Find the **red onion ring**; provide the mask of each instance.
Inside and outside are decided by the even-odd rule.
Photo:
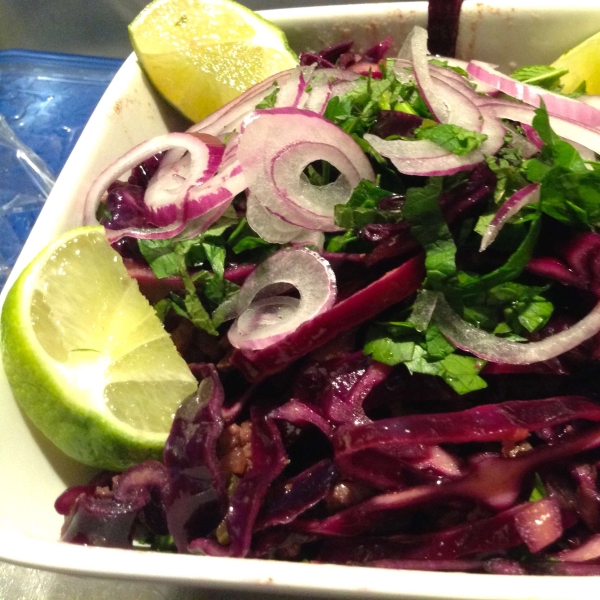
[[[297,249],[288,248],[280,251],[270,257],[260,265],[248,277],[239,291],[236,308],[238,316],[228,332],[229,341],[233,346],[242,350],[257,350],[265,348],[288,336],[302,324],[330,308],[335,302],[337,291],[335,276],[328,262],[312,251],[305,248]],[[288,284],[296,288],[300,295],[300,299],[287,296],[274,296],[257,299],[261,291],[274,284]]]
[[[352,138],[331,122],[312,112],[291,108],[276,108],[256,111],[247,118],[241,136],[237,155],[244,172],[249,190],[265,209],[289,223],[308,229],[324,231],[338,231],[333,219],[334,205],[347,203],[354,188],[362,179],[375,180],[372,168],[366,156]],[[340,171],[341,175],[336,182],[320,188],[311,185],[303,175],[304,169],[311,163],[318,160],[326,160]]]
[[[506,340],[484,331],[463,320],[449,305],[440,293],[434,312],[433,320],[443,335],[457,347],[483,359],[497,363],[512,364],[530,364],[547,360],[554,358],[578,346],[596,334],[600,331],[600,301],[589,314],[572,327],[542,340],[537,342],[518,343]]]
[[[499,209],[488,226],[482,237],[480,248],[480,252],[484,251],[495,239],[508,219],[516,214],[525,206],[537,202],[539,199],[540,188],[539,184],[531,184],[515,192]]]
[[[96,211],[109,185],[115,181],[124,174],[154,155],[172,149],[181,149],[189,152],[190,158],[187,175],[179,185],[170,190],[172,203],[176,206],[173,211],[171,223],[175,221],[182,205],[188,188],[202,179],[213,154],[213,150],[203,139],[188,133],[168,133],[142,143],[131,149],[100,173],[89,189],[84,206],[83,221],[85,225],[97,225]]]
[[[178,218],[182,192],[184,196],[190,184],[199,185],[209,180],[217,171],[222,161],[225,148],[224,144],[216,137],[200,133],[194,133],[193,135],[206,144],[207,158],[201,162],[199,157],[194,157],[183,149],[172,149],[162,159],[158,169],[149,182],[144,195],[144,202],[148,211],[148,220],[155,225],[164,226],[171,224]],[[200,172],[201,167],[205,168]]]

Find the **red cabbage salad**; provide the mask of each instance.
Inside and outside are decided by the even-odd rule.
[[[247,557],[411,569],[520,574],[600,574],[600,492],[596,481],[600,456],[600,234],[600,110],[593,96],[561,94],[560,71],[544,66],[523,67],[508,77],[482,61],[463,62],[428,55],[426,30],[414,28],[396,58],[389,58],[390,39],[358,55],[348,42],[301,56],[301,66],[266,79],[187,131],[165,134],[135,147],[105,170],[91,186],[84,209],[86,225],[100,222],[200,382],[197,393],[183,402],[174,419],[162,461],[150,460],[120,473],[101,473],[88,484],[67,490],[55,504],[65,518],[61,539],[72,543],[234,557]]]

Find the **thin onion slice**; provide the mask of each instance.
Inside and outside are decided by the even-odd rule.
[[[414,27],[411,32],[407,37],[399,53],[397,58],[409,60],[412,63],[414,72],[414,78],[418,86],[424,101],[435,118],[442,123],[448,123],[449,112],[448,108],[442,99],[437,95],[429,70],[427,43],[428,37],[427,31],[420,27]]]
[[[571,120],[589,126],[596,127],[600,125],[600,110],[588,104],[550,92],[542,88],[520,82],[478,61],[471,61],[466,69],[470,76],[491,86],[506,94],[535,107],[539,107],[543,99],[549,114]]]
[[[180,149],[189,153],[189,163],[187,171],[180,181],[170,188],[170,200],[173,210],[169,210],[170,221],[161,223],[167,226],[176,221],[185,198],[188,188],[203,178],[208,165],[211,160],[212,150],[204,140],[188,133],[169,133],[144,142],[136,146],[114,162],[101,173],[92,184],[88,192],[84,206],[84,216],[83,221],[85,225],[97,224],[96,212],[108,187],[120,177],[149,158],[165,150]]]
[[[600,131],[592,127],[560,117],[551,115],[549,117],[550,125],[557,135],[571,142],[575,142],[597,153],[600,153]],[[531,125],[535,116],[535,109],[530,106],[509,101],[491,98],[482,98],[482,106],[491,107],[498,118],[504,118],[526,124]]]
[[[277,107],[290,107],[303,108],[309,96],[309,87],[316,65],[312,65],[305,67],[298,67],[293,70],[289,78],[280,88],[277,94],[275,105]]]
[[[545,361],[556,357],[578,346],[596,334],[600,331],[600,301],[589,314],[572,327],[542,340],[537,342],[518,343],[506,340],[484,331],[463,320],[449,305],[441,294],[438,299],[434,313],[433,320],[443,335],[457,347],[470,353],[482,359],[497,363],[512,364],[530,364]]]
[[[484,251],[496,238],[503,226],[510,218],[518,213],[523,207],[536,202],[539,200],[540,187],[539,184],[530,184],[513,194],[499,209],[486,229],[482,238],[480,246],[480,252]]]
[[[287,222],[308,229],[322,231],[337,231],[333,216],[335,204],[345,204],[356,186],[362,179],[375,180],[375,176],[368,159],[354,140],[334,124],[313,112],[291,108],[257,110],[247,118],[241,134],[237,157],[242,166],[249,190],[265,209]],[[311,185],[303,173],[308,165],[319,160],[325,160],[339,170],[342,175],[334,183],[320,187]]]
[[[239,129],[241,123],[248,113],[254,110],[258,104],[278,88],[286,83],[295,69],[291,69],[272,75],[263,81],[256,84],[234,99],[199,122],[190,127],[189,132],[202,132],[217,136]]]
[[[249,225],[261,238],[271,243],[284,244],[289,243],[299,245],[313,245],[322,250],[324,239],[322,232],[309,230],[286,222],[262,206],[253,193],[249,192],[247,199],[246,217]]]
[[[295,249],[289,248],[280,251],[270,257],[248,276],[238,294],[236,311],[238,316],[228,332],[229,341],[235,347],[241,350],[257,350],[265,348],[284,338],[297,329],[300,325],[332,307],[336,299],[337,290],[335,276],[328,262],[314,252],[305,248]],[[257,299],[263,289],[275,285],[287,284],[299,290],[300,299],[287,296],[273,296]]]
[[[484,155],[479,150],[475,150],[466,155],[460,156],[454,154],[429,140],[417,140],[413,141],[401,140],[384,140],[372,134],[365,134],[364,139],[378,152],[383,156],[388,157],[397,169],[402,173],[409,175],[432,176],[450,175],[470,168],[484,160]]]

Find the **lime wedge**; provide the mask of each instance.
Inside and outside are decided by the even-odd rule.
[[[195,391],[197,383],[148,301],[140,292],[136,282],[129,277],[121,259],[107,242],[102,227],[85,227],[69,231],[42,251],[23,272],[8,293],[1,315],[3,365],[16,400],[39,429],[57,446],[76,460],[97,467],[120,470],[150,457],[159,458],[176,410],[183,399]]]
[[[586,92],[589,94],[600,94],[600,32],[581,43],[577,46],[563,54],[552,66],[558,69],[568,69],[569,73],[561,77],[561,82],[563,86],[563,92],[567,93],[571,93],[580,85],[582,81],[586,81]]]
[[[278,72],[292,68],[298,64],[298,58],[289,47],[282,31],[249,9],[231,0],[154,0],[136,18],[129,27],[131,42],[141,65],[156,88],[166,100],[191,120],[198,121],[222,106],[253,85]]]

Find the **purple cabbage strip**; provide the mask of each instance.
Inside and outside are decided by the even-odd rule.
[[[80,493],[75,498],[72,490],[68,490],[55,502],[62,515],[70,502],[71,507],[62,528],[61,539],[66,542],[81,544],[122,548],[131,548],[131,539],[133,526],[140,513],[153,504],[158,504],[158,513],[162,512],[162,500],[169,495],[169,480],[167,471],[163,465],[156,461],[150,460],[133,467],[113,478],[112,489],[105,487],[80,486],[76,488]],[[160,533],[164,533],[164,526],[159,524]]]
[[[337,475],[337,471],[332,461],[328,459],[324,459],[315,465],[304,471],[297,476],[271,489],[265,498],[255,525],[255,531],[279,525],[284,525],[290,523],[298,516],[325,498],[331,487]]]
[[[535,502],[523,503],[489,518],[466,523],[443,531],[418,535],[400,535],[385,537],[368,538],[351,544],[346,540],[333,539],[325,543],[321,551],[320,558],[329,562],[342,563],[371,563],[382,560],[439,561],[450,561],[483,553],[497,552],[525,544],[529,547],[532,552],[538,551],[554,542],[562,534],[563,528],[560,510],[557,501],[546,498]]]
[[[600,427],[581,433],[573,434],[563,439],[561,444],[540,446],[512,458],[495,455],[484,455],[472,463],[470,468],[462,479],[417,486],[406,490],[384,493],[320,521],[296,521],[293,526],[300,532],[333,536],[344,536],[357,535],[393,522],[401,511],[447,501],[453,498],[469,499],[495,510],[504,510],[511,507],[518,499],[524,479],[531,473],[541,467],[598,447],[600,443]]]
[[[357,425],[370,422],[366,415],[362,406],[364,399],[375,387],[386,379],[392,370],[390,366],[374,361],[361,353],[352,360],[344,361],[340,367],[330,373],[329,382],[329,389],[321,401],[321,407],[326,418],[334,425]]]
[[[363,60],[368,62],[377,63],[384,59],[389,51],[392,45],[393,41],[391,37],[387,37],[377,44],[370,48],[366,50],[363,54]]]
[[[423,258],[419,256],[411,259],[374,282],[302,325],[287,337],[265,349],[243,353],[238,350],[232,355],[231,363],[240,369],[249,381],[256,381],[283,370],[293,362],[353,327],[370,319],[389,307],[414,293],[420,286],[424,276]]]
[[[171,477],[171,491],[166,502],[168,527],[179,552],[186,552],[190,541],[213,530],[224,516],[227,507],[226,476],[221,467],[217,455],[217,441],[224,428],[221,410],[224,399],[224,392],[214,365],[195,365],[195,371],[203,377],[196,394],[184,401],[177,411],[164,451],[164,461]]]
[[[527,270],[535,274],[557,280],[565,285],[573,286],[582,289],[592,291],[596,296],[600,296],[600,234],[589,232],[575,234],[568,242],[559,246],[559,257],[537,257],[530,260],[527,266]]]
[[[390,136],[395,135],[410,137],[414,136],[414,132],[423,122],[423,118],[419,116],[395,110],[379,110],[377,121],[369,132],[384,139]]]
[[[260,414],[257,410],[252,410],[251,415],[252,428],[251,449],[252,453],[251,466],[239,480],[229,502],[229,507],[223,522],[226,528],[229,539],[229,545],[222,545],[215,541],[204,537],[193,540],[188,547],[191,552],[216,556],[245,557],[249,551],[255,522],[262,503],[272,482],[282,471],[288,462],[279,431],[273,420]]]
[[[300,52],[299,62],[300,66],[307,66],[315,64],[321,68],[331,68],[335,67],[335,65],[322,57],[320,54],[312,52]]]
[[[161,152],[147,159],[139,165],[132,169],[128,182],[130,184],[142,187],[145,191],[150,180],[159,168],[161,160],[165,152]]]
[[[323,417],[322,412],[319,407],[313,406],[295,398],[293,398],[270,413],[270,418],[285,420],[294,425],[301,427],[309,424],[313,425],[319,429],[329,438],[332,430],[331,424]]]
[[[600,421],[600,406],[583,397],[575,396],[566,396],[540,400],[510,401],[499,404],[479,406],[461,412],[415,415],[381,420],[357,427],[342,427],[334,433],[333,439],[337,461],[363,449],[378,447],[393,443],[395,447],[413,444],[433,445],[443,443],[457,443],[505,440],[510,441],[519,441],[526,438],[529,432],[578,419]]]
[[[105,214],[100,218],[100,223],[108,229],[140,228],[149,227],[150,224],[147,218],[147,211],[144,202],[144,189],[138,186],[120,182],[118,182],[110,186],[107,196],[105,206]]]
[[[335,64],[342,55],[348,53],[352,47],[354,41],[348,40],[349,41],[344,41],[325,48],[321,50],[318,54],[324,59],[333,64]]]

